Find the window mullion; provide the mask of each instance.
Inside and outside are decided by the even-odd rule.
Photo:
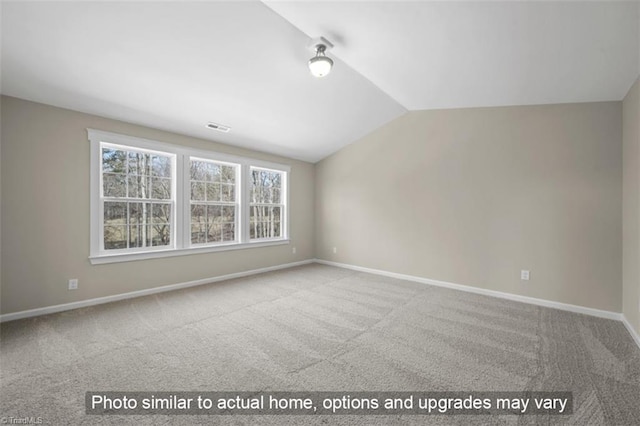
[[[130,247],[130,217],[130,202],[126,200],[126,215],[125,230],[126,248],[129,249]]]
[[[92,256],[100,254],[104,246],[103,240],[104,230],[104,208],[102,199],[103,195],[102,168],[102,149],[98,141],[91,141],[90,151],[91,155],[90,180],[91,189],[90,206],[91,217],[90,220],[90,227],[91,243],[90,252]]]
[[[241,191],[240,210],[242,214],[240,219],[242,222],[241,231],[241,243],[247,243],[250,239],[250,169],[249,164],[243,163],[241,166]]]
[[[191,226],[191,203],[190,162],[190,156],[186,154],[180,154],[181,159],[182,171],[179,175],[182,183],[177,187],[182,189],[179,194],[180,205],[178,209],[181,213],[178,225],[181,230],[180,248],[188,248],[191,244],[190,230]]]

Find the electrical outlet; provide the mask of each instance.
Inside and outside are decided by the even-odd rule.
[[[296,247],[293,247],[292,249],[292,253],[295,254],[296,254],[297,250]]]
[[[530,278],[530,271],[528,270],[521,270],[521,280],[523,280],[528,281]]]
[[[68,289],[71,290],[76,290],[78,287],[78,279],[70,279],[68,282]]]
[[[333,247],[333,249],[332,250],[335,255],[337,252],[337,247]]]

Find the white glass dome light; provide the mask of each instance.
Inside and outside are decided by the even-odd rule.
[[[316,56],[310,59],[308,63],[309,68],[312,75],[319,78],[323,77],[330,73],[333,65],[333,60],[326,56],[325,55],[325,51],[327,47],[325,44],[317,44],[315,48],[316,48]]]

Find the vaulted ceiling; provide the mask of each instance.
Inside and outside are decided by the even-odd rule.
[[[11,2],[2,2],[1,90],[3,94],[312,162],[319,160],[410,110],[620,100],[640,71],[639,2],[401,2],[397,1],[341,2]],[[313,53],[307,46],[311,38],[324,35],[336,46],[327,54],[335,60],[334,71],[323,79],[310,76],[306,63]],[[204,126],[211,121],[231,127],[229,134],[212,131]]]

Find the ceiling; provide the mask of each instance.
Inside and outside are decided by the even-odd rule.
[[[307,161],[316,162],[410,110],[617,100],[622,99],[640,71],[639,2],[400,2],[396,1],[340,2],[2,2],[2,8],[1,90],[3,94]],[[312,37],[325,36],[336,46],[327,54],[335,60],[333,73],[322,79],[311,78],[305,63],[314,54],[307,46]],[[230,133],[219,133],[205,127],[209,121],[232,127]]]

